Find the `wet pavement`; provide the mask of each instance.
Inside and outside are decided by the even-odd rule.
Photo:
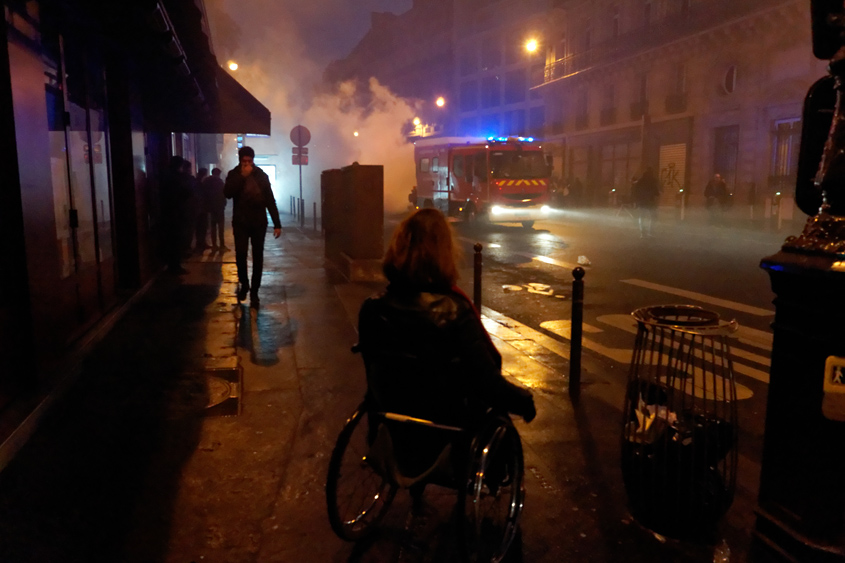
[[[328,525],[323,488],[330,454],[342,424],[364,394],[364,371],[359,358],[351,353],[358,307],[381,283],[348,283],[324,259],[320,234],[299,227],[286,215],[282,239],[267,239],[260,310],[237,304],[234,253],[196,256],[186,262],[187,276],[161,275],[88,354],[72,384],[54,404],[31,439],[0,475],[0,562],[228,562],[457,561],[451,524],[454,493],[445,489],[427,488],[422,512],[411,513],[408,495],[401,491],[375,537],[354,545],[337,539]],[[516,421],[525,447],[527,496],[521,535],[509,561],[552,562],[565,561],[713,561],[713,545],[664,539],[639,526],[629,515],[619,469],[622,392],[586,365],[581,403],[574,408],[565,392],[568,361],[527,337],[513,335],[507,319],[487,318],[509,376],[535,388],[538,416],[531,425]],[[741,476],[741,487],[716,540],[727,539],[734,561],[742,561],[749,542],[756,474]]]

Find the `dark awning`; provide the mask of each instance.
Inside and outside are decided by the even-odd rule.
[[[218,93],[216,112],[216,133],[243,133],[267,135],[271,135],[271,115],[269,110],[222,68],[217,66],[217,77]]]

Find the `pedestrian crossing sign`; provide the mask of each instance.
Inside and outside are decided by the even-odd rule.
[[[825,366],[822,405],[822,413],[828,420],[845,421],[845,358],[836,356],[830,356],[826,359]]]

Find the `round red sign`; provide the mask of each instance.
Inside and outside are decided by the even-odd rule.
[[[291,131],[290,136],[291,140],[295,146],[302,147],[306,146],[310,142],[311,134],[309,130],[305,127],[301,125],[296,125]]]

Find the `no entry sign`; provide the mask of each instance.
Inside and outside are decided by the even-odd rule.
[[[310,141],[311,135],[310,131],[305,127],[301,125],[297,125],[291,130],[290,137],[293,144],[298,147],[303,147],[307,145]]]

